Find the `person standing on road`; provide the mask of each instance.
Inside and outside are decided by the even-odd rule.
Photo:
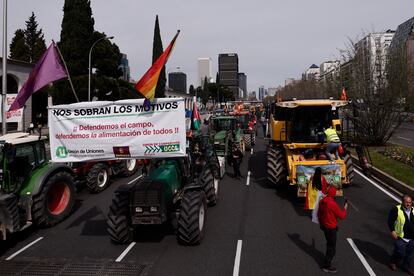
[[[240,165],[242,161],[243,155],[241,151],[238,146],[234,143],[233,142],[232,149],[232,161],[234,172],[234,178],[240,179],[241,175],[240,169]]]
[[[321,230],[323,231],[327,243],[327,247],[323,265],[322,270],[329,273],[336,273],[337,269],[332,266],[332,261],[335,255],[336,251],[336,245],[338,226],[337,228],[338,219],[344,220],[346,216],[346,211],[349,204],[345,202],[344,209],[341,209],[335,201],[334,198],[336,194],[336,190],[334,186],[329,187],[327,192],[327,196],[322,199],[319,204],[318,214],[318,218]]]
[[[389,266],[391,270],[395,271],[397,269],[397,265],[401,260],[402,262],[401,268],[410,274],[410,275],[414,275],[414,271],[410,267],[411,262],[414,257],[414,213],[412,205],[412,198],[408,195],[404,195],[402,199],[402,204],[398,205],[391,209],[388,218],[388,225],[391,232],[391,235],[394,240],[394,251],[391,257],[391,261]]]

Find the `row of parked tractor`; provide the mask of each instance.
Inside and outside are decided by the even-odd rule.
[[[175,227],[178,242],[187,245],[199,244],[204,236],[204,224],[207,206],[214,206],[218,200],[219,182],[225,174],[227,160],[229,159],[231,146],[235,143],[243,150],[253,147],[255,139],[255,122],[251,112],[232,114],[218,112],[210,116],[207,133],[202,131],[193,131],[187,138],[188,142],[187,153],[185,157],[140,160],[134,159],[64,163],[53,163],[49,161],[46,145],[46,137],[24,133],[11,133],[0,138],[0,240],[6,240],[12,234],[23,230],[32,225],[40,227],[48,227],[59,223],[71,214],[76,201],[77,191],[85,186],[91,193],[99,193],[108,187],[111,178],[131,176],[141,169],[144,175],[130,185],[121,184],[115,192],[108,216],[107,229],[111,239],[119,244],[133,240],[138,225],[160,225],[168,223]]]

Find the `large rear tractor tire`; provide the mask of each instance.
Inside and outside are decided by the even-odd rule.
[[[346,172],[348,181],[348,185],[352,185],[353,183],[354,176],[355,172],[354,171],[354,167],[352,159],[350,153],[346,154],[344,158],[344,162],[346,166]]]
[[[200,244],[204,236],[205,230],[206,211],[207,207],[206,201],[206,197],[203,191],[199,190],[189,190],[184,193],[182,200],[180,212],[178,222],[177,235],[177,239],[180,244],[187,245],[195,245]]]
[[[246,146],[245,146],[247,150],[250,150],[252,147],[252,136],[249,134],[244,134],[243,137],[244,142]]]
[[[106,189],[109,183],[109,177],[108,168],[106,164],[100,163],[96,163],[98,164],[93,165],[88,173],[86,177],[86,183],[88,190],[92,193],[98,193]]]
[[[128,177],[136,173],[140,167],[139,162],[137,159],[127,159],[122,162],[120,176],[127,177]]]
[[[35,224],[39,226],[52,226],[62,221],[72,212],[76,199],[75,185],[74,184],[73,177],[67,172],[60,172],[56,173],[50,177],[43,187],[40,193],[34,197],[33,207],[32,211]]]
[[[279,148],[271,147],[270,148],[267,154],[267,177],[268,183],[272,185],[277,188],[284,186],[288,184],[287,179],[287,174],[286,161],[285,161],[283,149]]]
[[[131,217],[129,207],[129,193],[122,193],[116,192],[113,200],[109,210],[107,222],[107,231],[109,234],[112,241],[116,243],[123,244],[128,243],[132,241],[134,232],[131,226]]]
[[[218,179],[215,178],[213,173],[209,166],[205,166],[202,172],[200,177],[200,181],[207,199],[207,202],[208,206],[214,206],[217,204],[218,198]]]

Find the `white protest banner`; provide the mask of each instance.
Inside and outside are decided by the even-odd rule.
[[[17,96],[17,94],[7,94],[6,97],[6,101],[5,110],[7,110],[6,113],[6,122],[21,122],[23,117],[23,108],[11,111],[8,111],[11,105],[14,101]],[[2,122],[2,114],[0,114],[0,122]],[[0,95],[0,103],[1,101],[2,95]]]
[[[74,162],[92,160],[105,160],[119,158],[159,158],[184,156],[186,152],[186,134],[184,102],[182,98],[158,98],[148,106],[143,105],[144,99],[124,100],[113,102],[105,102],[99,101],[78,103],[67,105],[61,105],[49,107],[49,120],[51,155],[53,162]]]

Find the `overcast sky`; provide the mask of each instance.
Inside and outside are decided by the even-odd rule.
[[[151,64],[153,34],[155,15],[159,15],[161,34],[164,50],[178,29],[181,30],[174,50],[166,66],[171,72],[178,66],[187,76],[187,86],[197,83],[197,57],[211,57],[213,61],[213,74],[218,70],[217,62],[219,53],[236,52],[239,57],[239,71],[247,74],[248,91],[256,91],[260,85],[271,87],[283,84],[285,79],[291,77],[297,78],[313,63],[318,65],[324,61],[334,59],[338,54],[338,49],[344,49],[349,37],[354,39],[364,32],[379,31],[390,29],[396,29],[398,25],[414,16],[414,0],[315,0],[311,1],[305,0],[257,0],[253,1],[237,0],[173,0],[159,1],[115,0],[91,0],[92,11],[95,22],[95,29],[115,37],[113,41],[117,44],[122,52],[127,54],[130,63],[132,79],[138,80]],[[16,29],[25,27],[25,22],[33,11],[49,45],[52,39],[59,42],[64,0],[8,0],[8,45]],[[0,25],[3,31],[3,18]]]

